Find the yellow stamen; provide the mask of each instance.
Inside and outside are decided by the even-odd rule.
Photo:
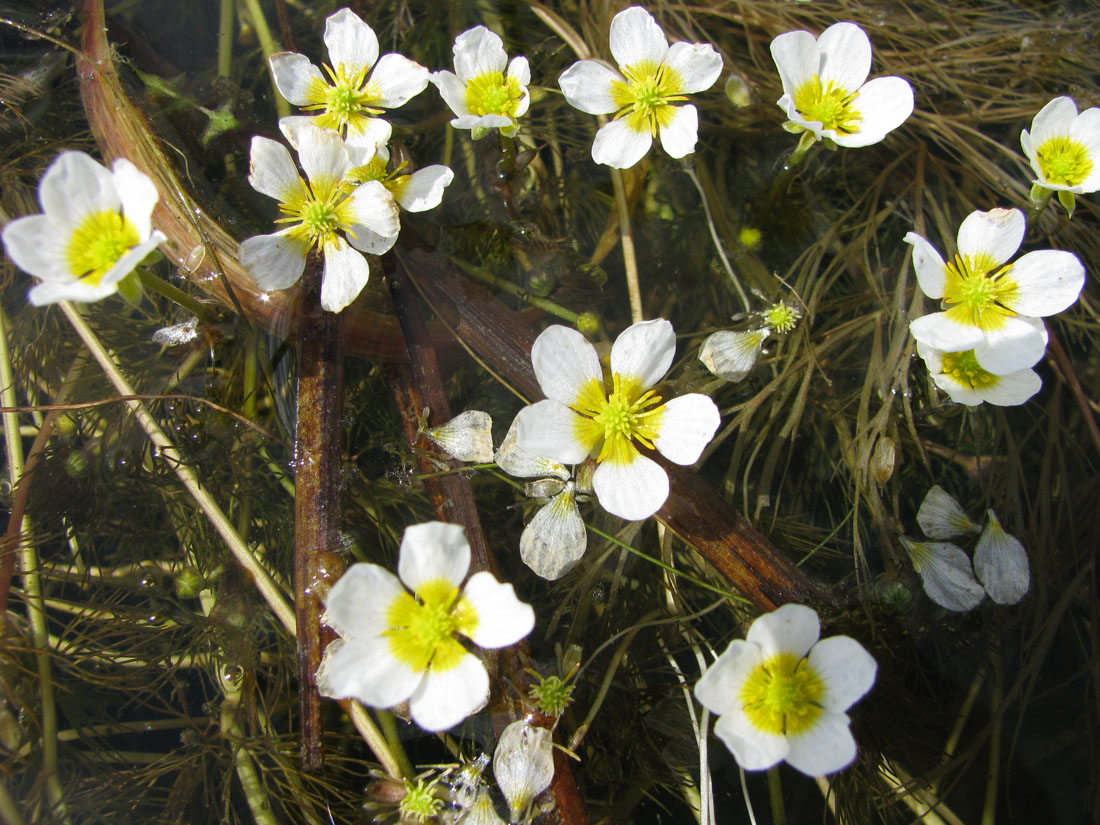
[[[98,286],[104,276],[126,252],[140,243],[139,231],[129,219],[115,211],[107,210],[87,215],[75,229],[66,248],[65,253],[70,272],[79,279],[87,283]]]
[[[666,65],[645,60],[622,70],[627,82],[613,81],[611,87],[611,97],[618,109],[614,119],[624,118],[632,130],[643,133],[647,132],[656,137],[660,128],[669,127],[676,114],[677,108],[672,104],[688,100],[687,96],[682,94],[684,84],[678,72]]]
[[[1018,314],[1010,308],[1019,298],[1019,285],[1011,276],[1012,264],[997,268],[995,261],[987,255],[980,254],[975,256],[956,255],[952,261],[945,264],[945,282],[943,300],[949,306],[945,313],[956,322],[990,331],[1002,328],[1008,319]]]
[[[755,727],[770,734],[797,735],[811,728],[824,711],[820,703],[825,693],[825,684],[820,675],[809,665],[808,661],[788,653],[781,653],[763,662],[755,668],[743,685],[740,698],[746,714]]]
[[[459,589],[445,579],[424,583],[417,591],[417,597],[404,592],[394,600],[386,614],[390,629],[384,634],[389,638],[391,651],[396,658],[418,673],[427,670],[443,671],[456,667],[468,653],[456,637],[456,632],[470,637],[476,630],[479,621],[476,609],[470,601],[461,595]]]
[[[851,106],[856,94],[838,86],[833,80],[824,85],[819,76],[815,74],[812,79],[805,82],[795,92],[793,97],[796,109],[808,121],[821,121],[823,130],[833,130],[839,135],[849,135],[858,131],[862,118],[861,113]]]

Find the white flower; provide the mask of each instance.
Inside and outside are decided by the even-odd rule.
[[[1027,226],[1023,213],[1018,209],[995,209],[988,212],[974,211],[964,220],[958,232],[957,255],[947,264],[925,238],[911,231],[903,239],[913,246],[913,261],[918,281],[925,296],[943,300],[946,309],[911,321],[910,330],[919,343],[948,353],[972,350],[975,361],[986,371],[1001,376],[1025,370],[1037,362],[1045,350],[1045,332],[1032,319],[1063,311],[1076,300],[1084,284],[1084,268],[1076,256],[1069,252],[1049,250],[1029,252],[1012,263],[1007,263],[1020,246]]]
[[[916,519],[925,535],[934,539],[950,539],[969,532],[977,533],[981,531],[981,527],[972,521],[958,502],[939,485],[934,485],[927,493],[919,508]]]
[[[1090,108],[1079,114],[1074,99],[1067,97],[1058,97],[1049,102],[1034,118],[1030,132],[1025,129],[1021,135],[1021,145],[1036,176],[1035,183],[1046,189],[1081,194],[1100,190],[1100,108]]]
[[[555,580],[566,574],[583,556],[587,547],[587,532],[577,504],[577,485],[572,481],[569,469],[559,462],[523,451],[518,442],[518,415],[495,455],[495,461],[503,471],[515,477],[543,479],[543,484],[533,490],[529,484],[528,493],[549,500],[526,526],[521,534],[520,549],[521,558],[534,573],[547,580]]]
[[[970,559],[960,547],[948,542],[918,542],[903,535],[899,537],[916,571],[920,575],[925,592],[933,602],[949,610],[963,612],[976,607],[984,597],[985,591],[975,579]]]
[[[426,429],[425,434],[429,440],[453,458],[460,461],[484,463],[493,461],[492,422],[488,413],[475,410],[468,410],[453,418],[442,426]]]
[[[501,734],[493,758],[493,771],[499,787],[509,804],[512,822],[519,822],[533,800],[549,786],[554,776],[553,751],[553,737],[550,729],[533,725],[524,719],[509,724]]]
[[[979,539],[974,552],[974,569],[986,592],[994,602],[1003,605],[1010,605],[1018,603],[1029,589],[1030,579],[1029,564],[1025,549],[1019,540],[1005,532],[993,510],[989,510],[987,524]]]
[[[318,127],[336,129],[351,142],[361,142],[369,145],[390,140],[391,125],[378,117],[384,110],[402,106],[426,87],[428,80],[428,69],[398,54],[386,54],[379,59],[379,44],[374,31],[351,10],[344,8],[327,18],[324,37],[330,63],[324,66],[324,74],[303,55],[285,51],[271,56],[269,63],[278,90],[290,104],[320,113],[314,117],[297,116],[294,120],[310,120]]]
[[[65,151],[52,162],[39,183],[38,198],[44,213],[17,218],[5,225],[2,235],[5,250],[17,266],[43,281],[29,290],[29,302],[39,306],[65,300],[92,302],[117,292],[118,283],[166,238],[161,232],[152,229],[151,216],[159,195],[153,181],[126,159],[117,159],[110,170],[80,151]]]
[[[681,158],[694,151],[697,139],[698,113],[693,105],[682,105],[688,94],[704,91],[714,84],[722,70],[722,57],[708,44],[668,43],[663,31],[650,14],[640,7],[631,7],[615,15],[610,28],[610,50],[619,68],[615,69],[598,60],[582,60],[567,69],[558,80],[568,103],[582,111],[596,115],[616,113],[614,119],[599,129],[592,148],[592,157],[596,162],[619,168],[632,167],[648,152],[654,138],[659,138],[665,151],[674,158]]]
[[[913,93],[910,84],[900,77],[881,77],[865,82],[871,66],[871,44],[865,32],[854,23],[842,22],[830,26],[816,39],[807,31],[792,31],[776,37],[771,44],[771,52],[781,78],[784,95],[776,102],[789,118],[789,131],[809,131],[819,140],[826,138],[843,147],[859,147],[879,142],[891,131],[901,125],[913,112]]]
[[[701,394],[687,394],[664,403],[653,388],[670,368],[675,350],[675,334],[669,321],[661,319],[636,323],[622,332],[614,343],[610,355],[611,382],[606,384],[597,351],[577,330],[557,325],[547,328],[533,343],[532,361],[536,377],[547,399],[524,408],[518,415],[518,442],[525,451],[567,464],[579,464],[592,453],[598,464],[593,476],[593,487],[601,505],[610,513],[632,521],[647,518],[663,505],[670,489],[667,474],[656,462],[640,453],[638,446],[657,450],[675,464],[694,464],[718,427],[721,415],[711,398]]]
[[[342,636],[328,647],[316,678],[323,695],[338,698],[354,697],[368,706],[386,708],[408,701],[412,720],[428,731],[449,729],[483,706],[489,697],[489,679],[484,666],[456,636],[461,635],[483,648],[500,648],[517,642],[530,632],[535,622],[532,608],[516,598],[512,585],[499,583],[489,572],[476,573],[461,587],[470,563],[470,549],[461,526],[432,522],[407,527],[401,543],[397,577],[378,565],[361,563],[352,566],[330,591],[322,620]]]
[[[955,352],[945,352],[918,342],[917,351],[925,362],[927,369],[935,384],[949,395],[954,402],[974,406],[986,402],[999,406],[1015,406],[1025,403],[1041,389],[1042,381],[1036,372],[1030,368],[999,376],[986,370],[978,363],[974,350]],[[1047,339],[1047,333],[1041,321],[1021,316],[1019,320],[1033,322],[1042,333],[1044,346]]]
[[[787,604],[754,620],[744,641],[735,639],[698,681],[694,695],[704,706],[719,717],[714,729],[744,770],[765,770],[783,760],[809,776],[819,776],[839,771],[851,763],[857,754],[846,711],[873,686],[878,668],[874,659],[856,640],[842,635],[819,640],[820,628],[817,613],[804,605]]]
[[[250,184],[257,190],[279,201],[283,216],[278,222],[294,224],[276,233],[248,238],[239,247],[240,264],[262,290],[288,289],[301,277],[309,250],[316,247],[325,256],[320,304],[328,311],[339,312],[356,298],[369,279],[369,266],[363,255],[351,246],[359,247],[358,234],[396,236],[399,230],[397,205],[388,190],[378,181],[367,182],[348,192],[347,174],[350,167],[348,149],[336,131],[305,125],[298,130],[299,158],[309,183],[301,179],[287,149],[280,143],[259,136],[252,138]]]
[[[711,373],[725,380],[733,382],[741,381],[753,368],[765,340],[771,331],[766,327],[748,331],[729,331],[725,330],[713,333],[706,338],[699,352],[699,359]]]
[[[530,102],[527,86],[530,82],[530,69],[526,56],[517,56],[509,62],[501,38],[483,25],[461,33],[456,39],[453,48],[455,73],[444,70],[433,72],[429,78],[456,116],[450,123],[454,128],[481,130],[498,128],[504,136],[514,136],[518,128],[517,119],[525,114]]]

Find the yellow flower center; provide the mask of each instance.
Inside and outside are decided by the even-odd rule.
[[[331,79],[331,84],[314,77],[306,96],[313,102],[303,108],[308,111],[321,111],[316,120],[317,127],[334,129],[346,137],[347,131],[359,131],[375,116],[381,114],[383,110],[377,106],[382,97],[374,82],[366,82],[367,67],[361,67],[352,74],[342,63],[334,69],[324,64],[324,69]]]
[[[824,85],[817,74],[795,91],[793,98],[797,111],[808,121],[821,121],[823,130],[833,130],[839,135],[853,134],[857,131],[862,120],[861,113],[851,106],[856,93],[850,92],[831,81]]]
[[[952,261],[945,264],[945,282],[943,299],[949,307],[945,313],[956,322],[978,327],[985,331],[995,330],[1003,327],[1008,318],[1015,317],[1017,313],[1008,307],[1018,299],[1019,286],[1010,276],[1012,268],[1011,264],[996,269],[996,264],[988,255],[980,254],[976,256],[956,255]]]
[[[129,219],[115,211],[107,210],[87,215],[74,231],[64,253],[70,270],[75,277],[90,284],[98,286],[104,276],[126,252],[140,243],[139,231]]]
[[[808,660],[788,653],[781,653],[762,663],[755,668],[743,685],[740,698],[746,714],[755,727],[770,734],[797,735],[811,728],[823,711],[820,701],[825,694],[825,685],[820,675],[809,666]]]
[[[466,87],[466,103],[471,113],[477,116],[498,115],[514,118],[524,94],[523,89],[517,78],[513,77],[505,78],[503,73],[498,71],[490,71],[468,80]]]
[[[613,377],[613,391],[608,397],[602,382],[594,378],[589,380],[572,408],[580,413],[575,424],[577,437],[591,450],[602,441],[603,446],[597,457],[597,463],[607,461],[617,464],[631,464],[638,454],[634,441],[652,450],[658,434],[665,407],[653,390],[642,391],[639,380],[615,373]]]
[[[288,217],[276,219],[276,223],[299,223],[290,230],[290,236],[301,244],[306,252],[313,247],[322,249],[336,238],[338,231],[354,236],[350,229],[353,219],[345,191],[334,181],[317,180],[308,185],[299,178],[299,191],[289,200],[280,204],[280,211]]]
[[[1068,137],[1058,136],[1047,139],[1039,148],[1036,153],[1041,172],[1048,183],[1067,186],[1076,186],[1084,181],[1092,171],[1093,162],[1085,145]]]
[[[942,373],[964,386],[973,389],[985,389],[997,384],[999,376],[990,373],[980,366],[972,349],[964,352],[948,352],[942,354]]]
[[[396,658],[417,672],[429,670],[445,671],[458,665],[468,652],[455,636],[456,632],[470,637],[476,630],[479,619],[473,604],[460,593],[459,589],[446,580],[440,579],[425,583],[419,588],[415,597],[407,592],[400,595],[389,607],[387,618],[390,629],[384,634],[389,638],[391,651]]]
[[[611,97],[618,110],[614,119],[625,118],[631,129],[637,132],[647,132],[656,138],[659,128],[667,127],[672,121],[676,113],[675,103],[688,100],[687,96],[682,94],[683,82],[678,72],[666,65],[646,60],[622,69],[626,82],[616,80],[611,83]]]

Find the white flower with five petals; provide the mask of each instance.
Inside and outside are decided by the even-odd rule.
[[[707,709],[719,716],[714,732],[727,745],[741,767],[751,771],[768,769],[783,760],[807,775],[820,776],[841,770],[854,760],[857,750],[846,711],[870,689],[878,672],[875,660],[856,640],[842,635],[820,640],[820,624],[816,612],[803,605],[788,604],[753,621],[744,640],[735,640],[696,683],[695,696]]]
[[[958,353],[972,350],[976,364],[989,373],[1005,376],[1030,368],[1042,357],[1046,343],[1045,331],[1032,319],[1060,312],[1076,301],[1084,283],[1084,269],[1077,256],[1065,251],[1047,250],[1030,252],[1009,264],[1022,241],[1027,227],[1023,213],[1016,209],[995,209],[987,212],[975,211],[964,220],[958,232],[957,254],[947,263],[924,237],[909,231],[903,240],[913,246],[913,261],[919,285],[926,296],[943,300],[946,309],[911,321],[910,330],[919,343],[940,351]]]
[[[409,526],[402,537],[397,577],[376,564],[353,564],[329,592],[322,621],[337,631],[341,638],[328,646],[316,677],[321,694],[336,698],[355,698],[371,707],[388,708],[407,701],[412,719],[425,730],[438,731],[449,729],[485,705],[489,695],[489,678],[483,663],[458,640],[461,635],[480,647],[494,649],[513,644],[527,635],[534,626],[533,608],[517,599],[512,585],[498,582],[490,572],[477,572],[464,583],[470,562],[470,549],[461,526],[436,522]]]
[[[826,138],[843,147],[861,147],[881,141],[887,133],[901,125],[912,114],[914,98],[910,84],[901,77],[882,77],[867,81],[872,59],[871,44],[865,32],[854,23],[842,22],[830,26],[816,40],[810,32],[799,30],[780,35],[771,43],[771,52],[781,77],[783,96],[776,102],[789,118],[788,129],[794,132],[809,131],[819,140]]]
[[[42,280],[27,295],[31,303],[40,306],[64,300],[87,302],[98,300],[116,292],[119,284],[166,236],[152,228],[151,215],[159,196],[153,181],[126,159],[115,160],[111,171],[82,152],[64,151],[52,162],[39,183],[38,197],[44,213],[14,219],[3,228],[3,246],[18,267]]]
[[[615,114],[614,119],[599,129],[592,148],[592,157],[596,162],[619,168],[632,167],[649,151],[654,138],[659,138],[664,149],[672,158],[681,158],[693,152],[697,141],[698,112],[692,104],[683,105],[689,94],[708,90],[722,73],[722,57],[708,44],[668,43],[663,31],[651,15],[641,7],[631,7],[615,15],[610,28],[610,50],[618,66],[617,70],[598,60],[582,60],[567,69],[558,80],[567,102],[576,108],[593,115]]]
[[[694,464],[718,427],[720,415],[714,401],[702,394],[687,394],[664,403],[653,387],[661,380],[673,362],[676,336],[669,321],[659,319],[632,324],[617,337],[610,354],[611,382],[606,382],[596,349],[576,330],[555,324],[542,332],[532,347],[532,361],[536,377],[547,399],[524,408],[518,415],[518,442],[525,451],[566,464],[577,464],[594,454],[598,463],[591,482],[601,506],[610,513],[632,521],[647,518],[663,505],[670,489],[667,474],[659,464],[640,453],[638,446],[655,449],[675,464]]]
[[[977,406],[984,402],[999,406],[1016,406],[1024,403],[1036,394],[1042,387],[1041,377],[1030,368],[1002,375],[989,372],[978,363],[974,350],[955,352],[945,352],[917,341],[917,353],[923,359],[933,382],[955,402],[969,406]],[[1033,322],[1042,333],[1044,344],[1048,336],[1044,325],[1040,320],[1021,316],[1020,320]]]
[[[318,127],[335,129],[350,142],[369,145],[389,141],[391,125],[377,116],[386,110],[402,106],[426,87],[428,80],[428,69],[398,54],[387,54],[379,58],[379,44],[374,31],[351,10],[344,8],[327,18],[324,37],[330,63],[324,66],[324,74],[301,53],[283,52],[272,55],[269,62],[276,86],[287,101],[308,111],[318,112],[317,116],[295,116],[294,120],[310,120]]]
[[[517,56],[509,62],[501,37],[483,26],[479,26],[459,34],[453,47],[455,73],[444,70],[433,72],[429,78],[456,116],[450,123],[454,128],[476,130],[498,129],[504,136],[514,136],[518,128],[517,119],[525,114],[529,106],[530,96],[527,87],[530,82],[530,69],[526,56]]]
[[[1081,194],[1100,190],[1100,108],[1091,108],[1079,113],[1073,98],[1059,97],[1049,102],[1033,119],[1031,130],[1022,130],[1021,145],[1036,176],[1035,183],[1046,189]]]
[[[252,139],[250,183],[256,190],[278,200],[284,217],[277,221],[293,225],[274,234],[251,237],[240,244],[239,255],[241,265],[262,290],[280,290],[292,286],[302,276],[309,250],[317,247],[325,258],[320,302],[325,310],[339,312],[356,298],[369,279],[369,265],[359,249],[358,234],[395,237],[400,229],[396,201],[382,183],[374,180],[352,188],[347,178],[350,166],[348,149],[336,131],[305,125],[297,130],[300,161],[307,180],[301,178],[287,149],[278,142],[258,136]]]

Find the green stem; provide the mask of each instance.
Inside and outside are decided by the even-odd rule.
[[[787,189],[797,169],[802,163],[809,152],[818,142],[813,133],[809,131],[804,131],[797,145],[770,186],[763,205],[759,211],[763,215],[770,211],[772,205]]]
[[[645,319],[638,275],[638,269],[624,180],[621,169],[610,168],[619,220],[620,236],[630,304],[632,322],[636,323]]]
[[[1046,189],[1036,184],[1031,189],[1029,200],[1029,209],[1027,217],[1027,225],[1029,229],[1037,227],[1040,217],[1050,202],[1054,194],[1053,190]]]
[[[401,743],[395,716],[389,710],[377,710],[376,715],[390,751],[398,764],[403,778],[411,780],[415,777],[416,773]]]
[[[37,672],[41,693],[41,726],[43,769],[47,799],[66,823],[70,821],[58,772],[58,731],[56,707],[50,658],[49,637],[36,547],[32,535],[32,526],[29,518],[24,515],[18,552],[22,573],[23,586],[35,655]],[[24,458],[17,414],[6,411],[2,417],[8,464],[9,480],[14,489],[24,473]],[[18,407],[7,336],[8,325],[4,313],[0,310],[0,402],[7,408]]]
[[[773,825],[786,825],[786,816],[779,767],[775,766],[767,771],[767,776],[770,802],[772,813],[772,819]]]
[[[692,161],[689,157],[682,163],[682,168],[692,181],[699,193],[713,244],[722,262],[724,268],[740,299],[746,313],[751,312],[751,306],[747,295],[736,274],[720,240],[704,188],[693,167]]]
[[[217,313],[208,306],[203,304],[195,298],[154,274],[142,266],[137,266],[135,271],[143,286],[167,298],[188,310],[202,321],[211,324],[217,320]]]
[[[0,781],[0,820],[6,825],[26,825],[17,805],[9,793],[4,783]]]
[[[234,37],[234,24],[236,3],[232,0],[220,0],[219,28],[218,39],[218,59],[217,68],[219,77],[227,78],[231,77],[232,59],[232,48]]]
[[[548,313],[560,318],[575,326],[580,314],[571,311],[547,299],[530,295],[525,289],[510,281],[500,278],[485,270],[474,265],[456,258],[448,256],[451,261],[474,279],[491,287],[501,289]]]
[[[265,60],[269,60],[271,56],[280,50],[272,34],[265,17],[259,0],[244,0],[248,15],[255,29]],[[282,96],[274,82],[274,78],[272,74],[270,78],[278,115],[280,118],[291,115],[290,104]]]

